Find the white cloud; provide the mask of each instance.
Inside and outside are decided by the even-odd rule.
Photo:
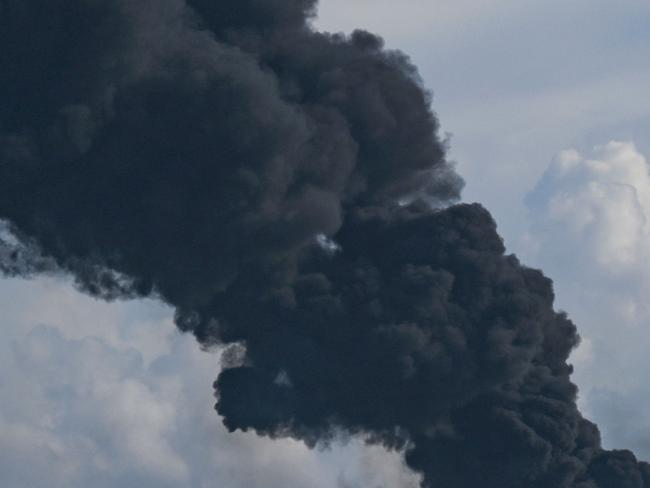
[[[165,377],[147,377],[140,354],[134,350],[119,351],[98,339],[67,340],[54,327],[36,326],[26,333],[15,335],[11,352],[3,357],[0,388],[3,403],[0,407],[0,421],[8,437],[2,436],[5,444],[0,455],[0,466],[6,463],[5,457],[22,451],[23,463],[14,467],[17,486],[24,477],[43,476],[31,484],[37,486],[76,486],[87,478],[112,479],[129,472],[161,482],[182,485],[189,481],[189,467],[171,445],[178,405],[164,387]],[[52,472],[58,473],[53,484],[49,480]]]
[[[650,214],[650,176],[646,159],[640,154],[632,143],[612,142],[595,148],[595,156],[587,159],[574,150],[562,151],[550,166],[528,199],[529,207],[533,213],[540,246],[547,247],[553,245],[562,250],[562,256],[572,261],[579,260],[603,273],[614,275],[637,273],[650,276],[650,229],[648,221]]]
[[[251,433],[227,433],[213,409],[212,384],[218,370],[219,354],[202,352],[192,337],[178,334],[171,322],[171,309],[153,301],[105,303],[80,294],[67,283],[45,278],[32,281],[0,280],[3,338],[0,349],[0,485],[7,488],[160,487],[216,488],[281,487],[336,488],[343,478],[355,486],[417,486],[417,478],[406,470],[398,454],[363,446],[359,440],[324,451],[311,451],[298,441],[262,439]]]

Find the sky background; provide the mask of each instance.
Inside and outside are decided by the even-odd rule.
[[[419,67],[424,84],[432,90],[443,133],[451,134],[451,156],[467,183],[463,200],[481,202],[493,213],[507,245],[524,263],[541,268],[555,281],[558,308],[566,310],[579,327],[584,342],[573,355],[582,411],[600,426],[607,448],[632,448],[640,458],[650,461],[650,384],[645,377],[650,368],[650,311],[647,298],[650,286],[650,179],[646,157],[650,157],[650,2],[638,0],[400,0],[322,0],[317,26],[323,30],[349,32],[358,26],[383,34],[388,47],[405,50]],[[297,442],[264,440],[249,433],[227,434],[214,411],[211,385],[219,366],[218,351],[202,352],[191,338],[179,335],[172,323],[172,310],[154,301],[105,303],[81,295],[67,282],[50,278],[0,280],[0,315],[5,334],[0,351],[0,485],[8,487],[216,487],[415,488],[418,478],[403,469],[399,454],[362,446],[359,440],[335,443],[331,448],[310,451]]]

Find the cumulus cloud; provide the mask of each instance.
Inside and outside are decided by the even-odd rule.
[[[154,301],[106,303],[80,294],[68,283],[46,278],[30,281],[14,279],[0,281],[3,304],[2,326],[8,338],[0,343],[0,472],[0,485],[11,488],[34,487],[73,488],[85,486],[107,487],[214,487],[284,486],[334,488],[344,481],[352,486],[394,486],[417,487],[417,477],[406,470],[399,456],[377,447],[366,448],[360,440],[353,440],[344,446],[334,445],[331,450],[311,451],[295,440],[274,441],[243,433],[227,434],[212,408],[214,401],[209,390],[219,363],[219,352],[200,352],[192,338],[177,333],[171,323],[172,310]]]
[[[578,291],[578,302],[588,299],[600,307],[607,306],[607,315],[621,325],[642,325],[650,316],[650,309],[644,300],[650,287],[650,179],[647,160],[637,149],[633,143],[612,141],[604,145],[596,146],[592,157],[586,157],[574,149],[562,151],[551,164],[527,199],[531,220],[531,231],[527,238],[530,259],[546,269],[557,281],[558,288],[571,287]],[[572,306],[574,302],[560,293],[559,299]]]
[[[545,269],[554,280],[560,305],[566,307],[579,324],[584,343],[573,356],[584,409],[601,424],[606,445],[617,447],[633,445],[644,458],[650,457],[650,446],[647,441],[648,419],[639,406],[650,402],[650,389],[640,376],[650,365],[646,352],[648,326],[650,315],[647,299],[650,288],[650,178],[647,159],[632,142],[613,141],[594,148],[592,155],[585,155],[574,149],[562,151],[553,161],[526,200],[531,222],[530,232],[526,237],[528,260]]]
[[[159,482],[161,486],[183,485],[189,481],[188,464],[172,445],[172,437],[178,426],[178,404],[172,376],[147,377],[141,353],[135,349],[119,349],[96,337],[87,337],[77,340],[66,339],[55,326],[37,325],[26,330],[14,329],[13,340],[5,345],[0,376],[3,403],[0,409],[0,429],[3,433],[0,460],[3,483],[12,486],[80,486],[91,481],[94,486],[110,486],[126,475]],[[11,328],[12,324],[2,324]]]
[[[539,235],[557,238],[558,231],[566,235],[562,242],[580,249],[576,255],[594,263],[601,271],[616,274],[633,271],[643,262],[649,250],[650,236],[647,219],[650,214],[650,176],[646,159],[640,154],[632,143],[612,142],[596,147],[594,158],[586,158],[574,149],[561,152],[546,172],[529,199],[529,206],[536,216]]]

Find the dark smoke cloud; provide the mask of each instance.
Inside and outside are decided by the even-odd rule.
[[[650,468],[627,451],[603,451],[597,428],[579,415],[567,357],[579,338],[566,315],[553,311],[552,283],[539,272],[524,267],[505,250],[490,214],[478,205],[445,206],[458,200],[462,182],[445,158],[429,96],[405,54],[384,50],[381,39],[361,30],[348,37],[315,32],[308,23],[316,8],[312,0],[103,0],[0,0],[0,214],[19,243],[4,235],[1,270],[11,275],[60,270],[72,274],[83,290],[107,299],[155,295],[176,307],[178,326],[206,345],[231,345],[216,385],[219,411],[228,429],[252,429],[264,436],[292,436],[312,444],[327,442],[339,429],[405,451],[408,465],[423,474],[425,487],[511,487],[650,488]]]

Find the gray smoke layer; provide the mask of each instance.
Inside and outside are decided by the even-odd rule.
[[[406,55],[383,49],[381,38],[360,30],[347,37],[317,32],[309,25],[315,0],[0,0],[0,216],[6,223],[0,248],[0,270],[7,274],[70,273],[84,291],[107,299],[156,295],[176,308],[178,328],[193,333],[203,345],[233,345],[216,383],[217,409],[229,429],[255,430],[259,435],[295,437],[311,445],[329,440],[339,429],[405,452],[409,467],[422,473],[424,487],[650,488],[650,468],[627,451],[603,451],[597,428],[579,415],[567,357],[579,341],[574,326],[565,315],[554,311],[551,281],[507,255],[490,214],[478,205],[455,205],[463,183],[446,160],[429,96]]]

